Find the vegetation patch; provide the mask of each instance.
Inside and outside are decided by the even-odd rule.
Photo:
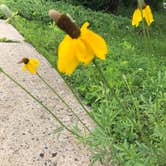
[[[91,111],[93,115],[103,128],[96,127],[91,135],[83,141],[91,147],[93,154],[92,163],[98,160],[104,163],[118,164],[124,166],[157,166],[162,166],[166,165],[166,104],[166,59],[165,55],[166,49],[165,45],[166,41],[165,15],[161,12],[154,13],[155,20],[154,24],[150,27],[150,38],[147,43],[143,35],[142,28],[142,24],[138,29],[134,29],[131,25],[131,18],[111,15],[107,13],[97,12],[85,8],[81,6],[74,6],[70,4],[62,2],[52,2],[36,1],[32,4],[31,0],[19,1],[21,0],[14,1],[6,0],[5,3],[13,7],[13,10],[18,11],[19,15],[12,19],[12,23],[24,36],[26,40],[34,45],[40,53],[46,57],[52,65],[56,68],[57,56],[57,48],[60,42],[63,38],[65,34],[57,28],[55,24],[51,22],[47,14],[48,9],[54,8],[62,12],[69,13],[80,27],[86,21],[90,22],[90,28],[105,38],[109,51],[106,60],[98,62],[102,71],[106,77],[113,91],[124,105],[126,109],[124,111],[120,106],[113,95],[108,96],[108,90],[100,80],[101,77],[92,64],[86,66],[82,65],[69,77],[62,75],[65,80],[72,86],[74,90],[78,92],[85,104],[91,107]]]

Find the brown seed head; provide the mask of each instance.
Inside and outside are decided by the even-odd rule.
[[[29,59],[25,57],[20,61],[17,63],[19,64],[21,63],[28,64],[29,60]]]
[[[72,22],[72,21],[67,15],[59,13],[59,12],[52,9],[51,8],[48,13],[50,17],[54,20],[58,27],[62,29],[64,31],[72,38],[77,38],[79,37],[81,32],[80,31],[80,30],[75,23]]]
[[[62,14],[55,10],[52,9],[48,11],[48,15],[56,22],[54,23],[57,23],[62,15]]]

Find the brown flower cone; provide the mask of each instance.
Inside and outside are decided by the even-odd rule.
[[[75,23],[73,23],[69,17],[67,15],[59,13],[59,12],[52,9],[50,11],[49,9],[48,15],[54,20],[58,27],[68,34],[71,38],[78,38],[80,35],[80,30]]]

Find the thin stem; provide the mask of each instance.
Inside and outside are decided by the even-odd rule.
[[[143,16],[143,12],[142,8],[140,8],[142,20],[143,22],[143,30],[145,39],[147,40],[146,27],[145,29],[146,24],[145,26],[145,21]]]
[[[123,76],[123,78],[127,87],[129,91],[129,93],[131,97],[131,98],[133,101],[134,106],[137,111],[138,109],[137,104],[136,103],[131,89],[129,85],[125,76]]]
[[[146,31],[148,39],[150,40],[150,35],[149,28],[150,27],[146,26]]]
[[[83,109],[87,114],[100,128],[104,130],[103,126],[93,117],[84,105],[80,99],[72,88],[64,78],[62,76],[62,80],[63,79],[65,83],[71,91],[74,96],[77,100],[79,104],[80,104]]]
[[[153,43],[152,43],[150,39],[151,39],[150,33],[150,29],[147,25],[146,27],[146,31],[147,35],[148,45],[147,47],[149,48],[149,52],[152,51],[150,52],[154,53]]]
[[[143,1],[142,4],[140,0],[138,0],[139,10],[140,8],[141,14],[143,25],[143,31],[145,40],[146,50],[146,56],[148,54],[150,49],[149,50],[148,39],[148,34],[150,36],[148,32],[146,30],[146,26],[147,26],[145,22],[145,20],[143,16],[143,11],[142,7],[143,5]]]
[[[17,85],[23,90],[30,96],[38,103],[49,113],[50,113],[55,120],[63,127],[68,131],[74,135],[80,138],[81,138],[81,136],[70,129],[53,113],[50,109],[46,106],[38,99],[30,92],[19,83],[13,78],[4,71],[1,69],[1,72],[5,75],[12,81]]]
[[[129,93],[131,97],[131,98],[133,101],[134,106],[136,111],[135,117],[138,123],[138,128],[142,139],[143,136],[142,129],[140,121],[141,117],[140,117],[138,104],[136,102],[134,98],[133,93],[129,85],[125,76],[123,78],[129,91]]]
[[[59,98],[65,105],[74,115],[86,129],[91,133],[91,131],[79,117],[72,109],[61,96],[57,93],[53,87],[49,85],[45,79],[37,72],[37,76],[42,80],[53,93],[59,97]]]
[[[122,108],[124,111],[125,109],[125,107],[118,97],[114,91],[105,77],[102,71],[95,60],[94,58],[93,62],[96,68],[96,69],[100,75],[100,77],[101,77],[103,82],[107,87],[110,91],[118,103]]]

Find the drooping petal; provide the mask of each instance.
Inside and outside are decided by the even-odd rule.
[[[37,68],[38,68],[40,63],[38,59],[32,58],[30,58],[28,63],[26,64],[25,65],[28,71],[32,74],[36,74],[37,72]]]
[[[105,40],[99,35],[88,29],[87,30],[87,26],[90,24],[87,22],[81,27],[81,40],[83,40],[86,45],[91,48],[96,56],[101,59],[104,60],[108,51],[107,52],[107,48]]]
[[[30,57],[29,62],[33,67],[38,67],[40,63],[38,59],[32,58],[31,59]]]
[[[25,63],[22,67],[22,71],[28,70],[27,69],[26,65]]]
[[[28,63],[29,64],[25,64],[28,71],[32,74],[36,74],[37,72],[37,70],[32,64]]]
[[[23,71],[27,70],[32,74],[36,74],[37,72],[37,68],[38,68],[40,63],[38,59],[33,58],[27,59],[29,58],[25,58],[23,59],[27,61],[24,61],[24,66],[23,64],[22,69]]]
[[[75,40],[75,53],[77,57],[77,59],[81,62],[85,64],[89,64],[92,60],[94,57],[94,53],[90,46],[83,40],[80,39],[82,38],[77,38],[79,39]]]
[[[146,21],[148,26],[150,26],[153,21],[154,23],[153,13],[152,15],[151,9],[149,5],[145,5],[147,6],[143,9],[143,15]]]
[[[81,32],[85,31],[89,26],[90,25],[89,22],[85,22],[82,26],[81,28]]]
[[[75,40],[77,39],[74,39],[70,38],[67,34],[60,44],[58,48],[58,69],[59,71],[64,73],[68,75],[72,74],[75,69],[79,64],[79,62],[76,56],[75,55]]]
[[[141,12],[139,8],[137,8],[134,12],[132,18],[132,25],[138,27],[138,26],[140,22],[141,20],[142,22],[142,19]]]

